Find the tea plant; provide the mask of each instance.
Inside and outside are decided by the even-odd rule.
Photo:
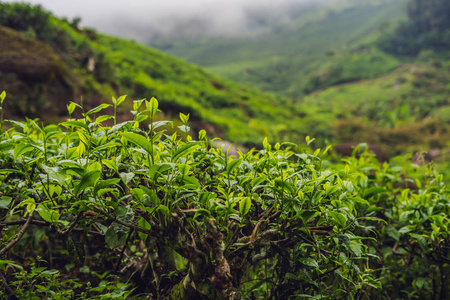
[[[88,111],[74,102],[68,104],[69,116],[79,109],[82,118],[43,127],[35,120],[28,119],[24,122],[6,121],[0,140],[0,204],[2,291],[4,297],[23,297],[24,293],[52,297],[53,293],[64,294],[64,289],[73,290],[72,298],[121,297],[129,296],[162,299],[345,299],[383,297],[381,284],[399,274],[404,266],[393,258],[396,254],[411,260],[424,260],[439,268],[442,276],[448,273],[448,192],[439,177],[422,179],[414,173],[417,190],[409,190],[402,186],[410,177],[408,166],[381,166],[366,152],[359,158],[349,158],[345,165],[331,165],[323,159],[329,148],[312,150],[308,146],[314,141],[308,137],[304,146],[291,143],[271,144],[265,138],[261,150],[253,149],[236,157],[230,156],[226,150],[213,148],[205,130],[193,137],[189,125],[189,115],[180,114],[181,124],[171,136],[164,130],[174,125],[169,121],[155,121],[159,104],[156,99],[133,101],[133,120],[117,123],[115,115],[99,115],[101,111],[111,106],[115,109],[127,99],[123,96]],[[413,289],[404,288],[410,297],[432,294],[424,287],[437,276],[414,280]],[[400,284],[408,284],[411,278],[404,272]],[[446,287],[441,283],[439,293],[444,293]],[[39,256],[39,272],[35,271]]]

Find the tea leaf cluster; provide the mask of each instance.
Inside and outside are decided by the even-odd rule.
[[[168,299],[293,299],[307,297],[326,299],[382,299],[392,295],[414,298],[449,295],[444,280],[449,272],[449,194],[441,176],[420,168],[401,158],[382,165],[360,144],[361,156],[349,158],[342,164],[332,164],[327,160],[329,148],[312,150],[309,146],[315,140],[308,137],[305,144],[263,142],[261,149],[231,156],[226,149],[214,149],[204,129],[197,137],[190,136],[189,115],[180,114],[181,125],[171,136],[164,130],[173,126],[173,122],[156,120],[159,104],[155,98],[132,101],[134,119],[117,123],[114,115],[101,115],[102,111],[112,105],[114,109],[126,100],[124,95],[110,104],[103,104],[88,111],[75,102],[68,105],[70,115],[77,109],[82,117],[43,127],[36,120],[2,121],[0,144],[0,222],[1,230],[0,267],[3,272],[1,291],[3,297],[61,297],[66,294],[78,299],[113,297],[156,297]]]

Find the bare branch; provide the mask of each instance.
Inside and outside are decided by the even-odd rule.
[[[28,229],[32,219],[33,215],[34,214],[30,214],[28,218],[22,228],[17,235],[17,236],[15,239],[11,240],[9,244],[1,250],[0,251],[0,257],[2,256],[8,251],[20,240],[27,230]]]

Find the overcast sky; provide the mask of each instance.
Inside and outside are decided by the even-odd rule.
[[[120,36],[145,42],[155,36],[192,34],[215,35],[233,35],[241,33],[255,24],[249,24],[249,15],[256,13],[258,18],[265,17],[269,20],[277,18],[283,23],[283,15],[293,7],[298,8],[305,4],[327,2],[340,0],[193,0],[189,1],[181,0],[29,0],[25,1],[34,4],[41,4],[44,8],[53,12],[56,16],[72,18],[78,16],[82,18],[82,26],[92,27],[102,32]]]

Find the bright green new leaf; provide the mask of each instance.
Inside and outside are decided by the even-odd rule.
[[[110,104],[106,104],[104,103],[90,110],[86,113],[86,116],[88,116],[92,114],[96,113],[106,108],[111,106]]]
[[[69,102],[71,103],[67,105],[67,108],[69,115],[73,115],[72,114],[74,111],[76,107],[75,103],[71,102]]]
[[[177,165],[179,170],[180,174],[184,176],[189,175],[190,167],[189,165],[185,164],[179,164]]]
[[[103,189],[99,189],[95,192],[98,197],[102,197],[104,194],[112,192],[116,190],[117,189],[111,188],[101,188]]]
[[[173,121],[156,121],[158,122],[153,122],[153,123],[149,125],[149,129],[151,129],[155,130],[163,126],[170,125],[172,128],[173,126]]]
[[[112,160],[108,159],[103,159],[102,162],[104,165],[113,170],[117,172],[118,174],[118,168],[115,161],[111,159]]]
[[[360,217],[356,219],[361,220],[368,220],[372,221],[381,222],[387,225],[389,223],[385,220],[380,218],[374,217]]]
[[[189,115],[191,114],[184,115],[186,114],[181,113],[179,114],[180,120],[181,120],[183,124],[187,124],[188,120],[189,120]]]
[[[120,104],[124,102],[127,96],[128,95],[123,95],[119,97],[114,104],[115,106],[116,107],[120,105]]]
[[[137,112],[140,107],[145,100],[146,99],[142,99],[138,100],[133,100],[133,111],[136,112]],[[135,114],[134,112],[133,114]]]
[[[266,179],[267,178],[263,175],[264,176],[259,176],[253,179],[251,184],[253,188],[253,189],[258,188],[260,184],[264,182]]]
[[[206,136],[206,131],[202,129],[201,131],[200,129],[199,136],[199,140],[203,140]]]
[[[104,115],[98,117],[94,120],[98,123],[101,123],[109,119],[113,118],[112,116]]]
[[[326,148],[322,154],[323,155],[325,155],[332,147],[332,145],[327,146]]]
[[[142,202],[144,197],[144,191],[142,189],[138,188],[134,188],[130,191],[134,198],[138,200],[140,202]]]
[[[268,151],[270,150],[271,146],[268,141],[267,137],[265,137],[263,141],[263,148]]]
[[[318,149],[316,149],[313,155],[313,157],[317,157],[319,154],[321,150],[319,147]]]
[[[5,120],[5,122],[7,122],[11,123],[20,128],[24,130],[25,132],[25,129],[26,123],[13,120]]]
[[[16,161],[18,157],[22,155],[35,149],[37,149],[32,145],[24,143],[19,143],[14,150],[14,160]]]
[[[0,169],[0,174],[6,174],[15,173],[25,175],[25,172],[19,171],[21,170],[11,169]]]
[[[72,127],[84,128],[84,129],[88,130],[89,128],[87,124],[83,121],[66,121],[59,124],[67,128]]]
[[[148,119],[148,115],[143,114],[139,114],[141,115],[136,116],[135,120],[135,124],[138,123],[142,122]]]
[[[149,111],[151,116],[154,116],[158,110],[158,106],[159,104],[156,98],[152,97],[150,101],[146,102],[147,108]]]
[[[110,142],[108,143],[107,143],[98,147],[96,147],[95,151],[100,151],[105,149],[119,147],[121,146],[121,144],[114,142]]]
[[[183,146],[176,150],[172,157],[172,161],[174,162],[178,160],[181,157],[185,156],[191,152],[195,150],[198,145],[198,142],[191,142],[183,145]]]
[[[249,211],[251,207],[251,201],[250,197],[243,197],[240,201],[239,206],[239,210],[242,217],[243,219],[245,216]]]
[[[74,192],[75,195],[77,195],[82,191],[83,191],[89,187],[94,187],[94,185],[96,182],[101,176],[101,172],[97,170],[86,173],[84,176],[83,176],[79,184],[75,187]]]
[[[0,105],[2,105],[4,101],[4,100],[6,97],[6,93],[7,92],[3,91],[2,92],[0,95]]]
[[[135,133],[129,132],[126,132],[122,133],[123,138],[124,137],[128,140],[144,149],[147,153],[151,155],[153,153],[153,149],[151,144],[148,140],[148,139],[141,135]]]
[[[242,159],[236,159],[234,160],[230,160],[232,161],[228,162],[226,169],[228,173],[232,173],[234,169],[235,169],[242,163]]]

